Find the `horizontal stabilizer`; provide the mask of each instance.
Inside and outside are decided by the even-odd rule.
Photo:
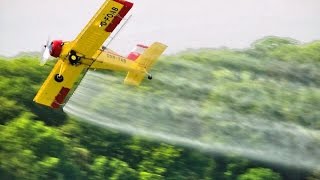
[[[150,47],[145,50],[143,54],[139,56],[140,57],[136,60],[136,64],[135,65],[139,67],[136,67],[144,70],[140,72],[133,72],[129,71],[124,81],[125,84],[132,85],[139,85],[146,74],[152,66],[157,60],[162,53],[164,52],[167,47],[167,46],[161,43],[157,42],[154,42]]]

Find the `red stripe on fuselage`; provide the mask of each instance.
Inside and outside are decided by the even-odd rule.
[[[123,5],[123,7],[120,11],[117,16],[115,16],[111,23],[105,28],[105,31],[108,32],[112,32],[114,30],[124,17],[129,11],[133,6],[133,3],[127,1],[119,0],[114,0],[114,1],[119,3]]]

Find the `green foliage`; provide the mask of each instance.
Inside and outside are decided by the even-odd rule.
[[[263,39],[259,40],[252,44],[252,48],[247,51],[248,54],[255,57],[265,59],[276,59],[284,61],[297,61],[302,63],[309,62],[320,62],[320,42],[316,41],[312,43],[301,45],[295,40],[287,38],[268,37]]]
[[[320,179],[320,171],[318,170],[316,170],[313,172],[312,173],[307,179],[308,180],[316,180]]]
[[[76,169],[76,164],[69,166],[70,170],[65,170],[65,173],[60,171],[67,165],[64,165],[71,162],[66,158],[72,153],[67,143],[67,139],[62,136],[56,129],[46,126],[40,121],[32,121],[33,118],[31,114],[24,114],[24,115],[2,127],[0,133],[0,160],[1,158],[0,168],[9,174],[9,176],[13,176],[18,178],[29,179],[57,178],[60,177],[69,176],[70,172]]]
[[[226,168],[224,173],[223,174],[223,179],[229,179],[231,180],[236,179],[237,176],[242,173],[246,170],[249,163],[248,160],[244,159],[237,158],[231,157],[230,158],[226,160],[228,160]]]
[[[10,119],[18,116],[20,112],[25,111],[29,111],[36,115],[37,118],[42,120],[48,124],[54,125],[58,125],[62,123],[65,119],[65,114],[60,111],[54,111],[37,105],[32,101],[41,84],[45,79],[49,73],[52,67],[54,62],[52,62],[45,66],[40,67],[37,59],[29,57],[22,57],[14,60],[1,60],[0,69],[0,91],[1,93],[0,98],[4,98],[5,103],[2,104],[3,108],[10,108],[11,110],[6,114],[2,118],[0,112],[1,123],[3,123]],[[12,114],[16,114],[16,116],[12,117]]]
[[[180,154],[179,150],[176,149],[172,146],[171,146],[163,144],[159,147],[156,147],[152,149],[149,149],[148,154],[145,154],[143,159],[140,163],[139,167],[138,168],[140,172],[148,172],[154,174],[162,175],[166,173],[168,167],[173,163],[174,163],[175,158],[179,156]]]
[[[160,175],[147,172],[140,172],[139,175],[139,179],[142,180],[162,180],[165,178]]]
[[[244,174],[240,175],[238,179],[241,180],[280,180],[282,179],[278,173],[272,171],[272,170],[264,168],[251,168]]]
[[[17,117],[24,109],[23,107],[19,106],[17,102],[12,100],[7,99],[6,97],[1,97],[0,95],[0,102],[3,102],[0,105],[0,110],[1,108],[0,115],[0,124],[3,124],[8,121]]]
[[[187,150],[187,149],[180,152],[180,156],[176,158],[175,162],[171,164],[167,171],[165,175],[166,179],[174,180],[177,179],[181,180],[186,179],[184,180],[197,179],[207,179],[205,180],[214,179],[220,179],[223,177],[218,175],[217,167],[219,167],[219,164],[216,163],[215,159],[214,159],[209,155],[204,155],[194,151],[195,150]],[[222,162],[220,165],[222,166],[226,165],[226,163],[222,164]]]
[[[181,53],[174,56],[163,57],[154,70],[157,77],[153,82],[144,82],[140,88],[134,88],[130,91],[122,85],[116,83],[112,86],[126,92],[123,96],[119,97],[117,92],[110,91],[102,96],[119,98],[118,102],[106,101],[99,95],[91,106],[117,107],[110,110],[110,118],[133,121],[125,118],[132,113],[138,118],[148,117],[149,127],[158,127],[159,120],[164,121],[170,126],[171,121],[177,120],[181,121],[179,131],[182,135],[191,129],[194,137],[204,139],[213,134],[236,132],[240,139],[245,132],[230,127],[227,132],[223,132],[220,127],[225,126],[225,122],[233,118],[251,117],[270,120],[275,123],[284,122],[293,123],[316,130],[320,130],[320,70],[320,42],[305,44],[286,38],[268,37],[255,42],[250,49],[242,50],[219,49],[215,50],[205,49]],[[0,60],[0,179],[151,179],[237,179],[241,180],[252,179],[281,179],[287,177],[287,169],[279,171],[272,165],[264,165],[268,168],[257,167],[253,161],[233,156],[213,156],[190,149],[148,141],[139,137],[132,137],[104,129],[68,118],[62,111],[55,111],[39,106],[31,101],[55,62],[39,68],[36,58],[23,57],[10,60]],[[133,103],[143,104],[141,110],[127,103],[127,99],[131,99]],[[215,139],[216,142],[228,142],[228,136],[220,136]],[[198,118],[204,119],[206,123],[204,128],[198,128]],[[201,108],[194,110],[180,108],[185,104]],[[162,107],[158,99],[165,96],[166,107]],[[213,118],[221,120],[221,124],[209,122]],[[250,136],[253,142],[260,141],[259,137]],[[319,173],[315,173],[308,179],[316,179]],[[113,73],[112,76],[118,77],[119,73]],[[139,92],[145,94],[147,96],[139,96]],[[153,109],[148,105],[153,103]]]
[[[284,38],[270,37],[269,37],[262,39],[258,40],[252,44],[253,50],[249,50],[248,52],[249,54],[259,58],[262,58],[267,55],[268,56],[270,52],[272,52],[282,47],[287,46],[296,47],[293,45],[297,45],[298,43],[298,42],[292,39]]]
[[[301,46],[297,46],[289,45],[278,48],[270,53],[271,57],[277,58],[277,59],[285,61],[293,61],[291,60],[302,62],[311,62],[315,61],[319,62],[320,60],[320,42],[315,42],[313,43]]]
[[[44,176],[48,171],[44,169],[50,170],[54,167],[59,159],[53,158],[54,156],[59,157],[61,152],[63,150],[63,146],[61,147],[62,142],[61,137],[57,136],[53,129],[46,127],[40,122],[33,122],[29,120],[31,116],[29,115],[25,115],[13,121],[12,121],[2,128],[0,134],[0,146],[1,152],[0,156],[1,162],[1,169],[11,173],[15,172],[13,175],[19,178],[27,177],[31,179],[34,179],[39,176],[39,177]],[[54,148],[47,152],[45,151],[49,149],[46,146]],[[40,167],[47,167],[42,169],[42,173],[39,172]]]
[[[120,180],[124,180],[126,179],[131,180],[138,179],[138,176],[135,170],[129,167],[127,163],[115,158],[109,159],[103,156],[98,156],[94,161],[92,166],[91,167],[92,174],[91,179],[106,179],[115,180],[119,179]]]
[[[256,117],[265,118],[277,121],[293,122],[301,125],[318,129],[320,128],[318,119],[320,111],[316,108],[320,106],[320,90],[317,88],[312,88],[300,86],[294,86],[287,82],[279,82],[271,80],[257,79],[251,79],[252,77],[251,73],[242,72],[240,76],[233,74],[229,71],[229,74],[224,74],[224,78],[229,79],[229,83],[224,83],[213,90],[206,104],[207,110],[212,114],[213,110],[215,114],[220,114],[227,109],[238,114],[246,115],[250,114]],[[232,81],[232,79],[237,79],[239,80]],[[215,74],[219,73],[221,71],[217,71]]]
[[[57,171],[59,166],[60,160],[59,158],[53,157],[47,157],[40,161],[38,163],[38,170],[37,174],[38,174],[40,179],[47,179],[55,177],[56,178],[63,177],[61,176],[63,175],[58,172]]]
[[[94,161],[92,166],[91,167],[91,171],[93,172],[92,179],[105,179],[110,176],[110,174],[106,168],[107,164],[107,158],[103,156],[99,157],[97,157]]]

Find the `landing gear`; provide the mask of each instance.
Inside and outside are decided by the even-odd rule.
[[[55,81],[58,82],[62,82],[64,79],[62,75],[58,74],[57,73],[54,77]]]
[[[69,58],[68,58],[70,63],[73,65],[75,65],[79,63],[80,59],[80,57],[75,54],[77,53],[73,50],[71,50],[69,54]]]
[[[144,70],[145,74],[147,74],[147,78],[150,80],[152,80],[152,75],[150,73],[149,74],[145,68]]]

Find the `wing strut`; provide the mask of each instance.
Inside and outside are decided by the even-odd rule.
[[[113,40],[122,29],[127,23],[130,19],[132,16],[131,14],[127,19],[124,19],[125,21],[123,24],[114,35],[115,36],[110,37],[110,41],[106,44],[107,45],[103,47],[107,48]]]

